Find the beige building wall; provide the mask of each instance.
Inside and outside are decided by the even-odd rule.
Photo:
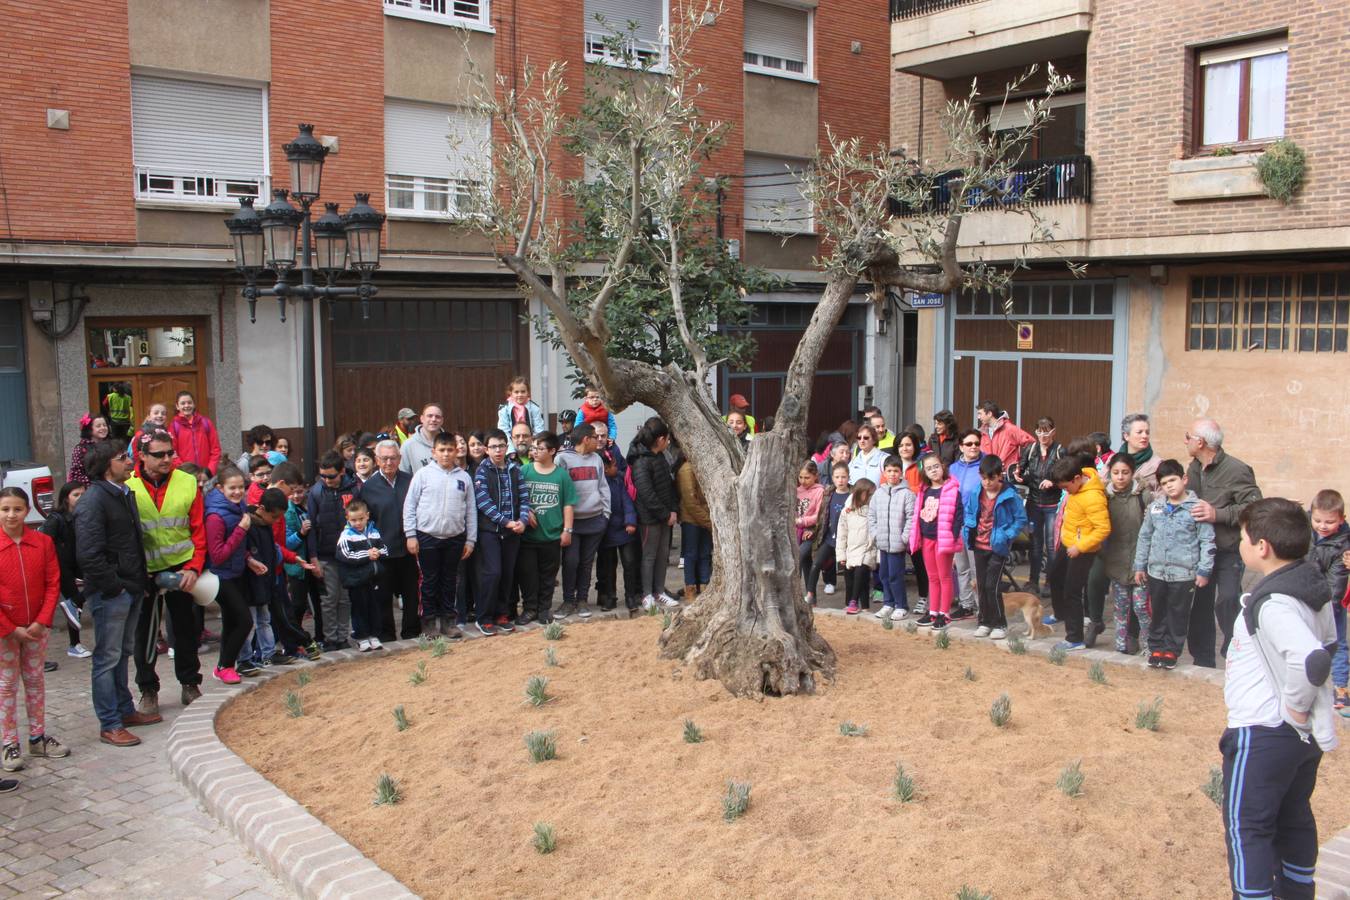
[[[128,0],[130,61],[132,65],[189,73],[197,73],[262,82],[271,80],[269,10],[267,0]]]

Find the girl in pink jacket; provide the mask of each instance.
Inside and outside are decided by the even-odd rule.
[[[921,554],[930,580],[929,590],[930,602],[929,611],[916,623],[921,627],[944,628],[950,623],[950,612],[954,595],[953,557],[963,546],[961,535],[963,519],[959,484],[948,476],[948,465],[939,457],[930,453],[921,459],[921,490],[915,504],[910,526],[910,554]]]

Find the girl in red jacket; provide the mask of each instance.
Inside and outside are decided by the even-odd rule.
[[[52,625],[60,590],[60,571],[54,544],[48,536],[26,528],[24,522],[30,507],[28,495],[21,488],[0,488],[0,589],[0,745],[0,761],[5,771],[18,771],[24,764],[18,736],[17,709],[18,680],[22,677],[29,728],[29,755],[60,759],[69,755],[69,750],[45,733],[45,689],[44,666],[48,634]]]

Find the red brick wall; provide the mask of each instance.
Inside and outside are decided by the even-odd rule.
[[[823,0],[814,17],[816,76],[820,83],[819,103],[820,113],[819,144],[827,147],[826,126],[830,126],[836,135],[861,137],[866,145],[885,145],[889,139],[890,27],[887,4],[868,0]],[[861,52],[855,55],[850,48],[854,41],[861,42]]]
[[[707,176],[744,173],[744,73],[743,69],[744,17],[742,4],[728,2],[713,26],[701,28],[696,35],[690,62],[701,71],[697,80],[707,89],[697,103],[706,119],[729,123],[722,146],[702,168]],[[728,178],[722,204],[723,236],[727,239],[744,240],[744,182],[738,178]],[[704,0],[683,0],[672,4],[672,23],[688,9],[703,10]]]
[[[77,19],[54,14],[47,4],[0,0],[0,22],[4,23],[4,73],[0,80],[0,152],[3,156],[3,181],[0,185],[0,234],[12,239],[129,242],[135,238],[130,111],[128,24],[125,3],[82,4]],[[71,128],[67,131],[47,129],[46,108],[69,109]]]

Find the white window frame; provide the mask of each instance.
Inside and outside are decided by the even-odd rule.
[[[801,235],[815,235],[814,214],[813,205],[803,197],[804,215],[800,221],[777,222],[771,210],[764,219],[752,214],[748,189],[757,181],[772,182],[792,177],[792,173],[787,170],[789,166],[803,170],[809,165],[810,160],[788,157],[778,157],[768,154],[745,154],[770,160],[782,167],[781,175],[777,176],[770,174],[748,177],[743,180],[743,222],[745,231],[778,234]]]
[[[745,56],[750,52],[745,50],[743,40],[742,56],[743,68],[745,72],[811,83],[818,84],[814,71],[814,50],[815,10],[811,8],[801,8],[789,3],[773,3],[769,0],[759,0],[805,13],[807,17],[807,31],[806,54],[803,73],[795,73],[783,68],[776,68],[746,61]]]
[[[381,0],[385,15],[436,24],[460,27],[487,33],[496,33],[491,24],[491,0],[479,0],[479,13],[476,18],[453,13],[455,0]],[[436,7],[440,7],[445,11],[438,11]]]
[[[585,21],[584,44],[584,61],[588,63],[600,63],[617,67],[631,67],[622,56],[616,56],[606,40],[612,37],[611,33],[598,30],[598,22],[589,18]],[[648,71],[663,73],[667,71],[667,37],[670,25],[670,0],[662,0],[662,18],[659,41],[631,40],[625,41],[629,55],[638,56],[647,53],[655,56],[656,62],[648,67]]]
[[[1196,81],[1193,89],[1196,109],[1194,144],[1196,151],[1202,153],[1224,147],[1258,147],[1279,140],[1287,134],[1289,111],[1288,63],[1289,43],[1287,34],[1210,47],[1199,48],[1196,52]],[[1240,138],[1240,134],[1250,126],[1250,121],[1238,123],[1239,138],[1233,141],[1205,142],[1206,115],[1204,105],[1207,100],[1205,84],[1207,66],[1231,63],[1246,63],[1238,70],[1250,80],[1238,87],[1240,111],[1242,94],[1247,91],[1249,98],[1252,87],[1248,70],[1253,60],[1264,56],[1285,56],[1285,94],[1280,135]],[[1239,110],[1234,110],[1235,120]]]
[[[461,188],[466,192],[482,189],[484,182],[469,179],[387,173],[385,177],[385,191],[386,213],[390,218],[427,219],[449,219],[459,221],[469,218],[469,214],[460,211],[458,198]],[[396,192],[413,194],[413,208],[393,206],[393,196]],[[428,199],[438,195],[445,196],[445,209],[427,208]]]

